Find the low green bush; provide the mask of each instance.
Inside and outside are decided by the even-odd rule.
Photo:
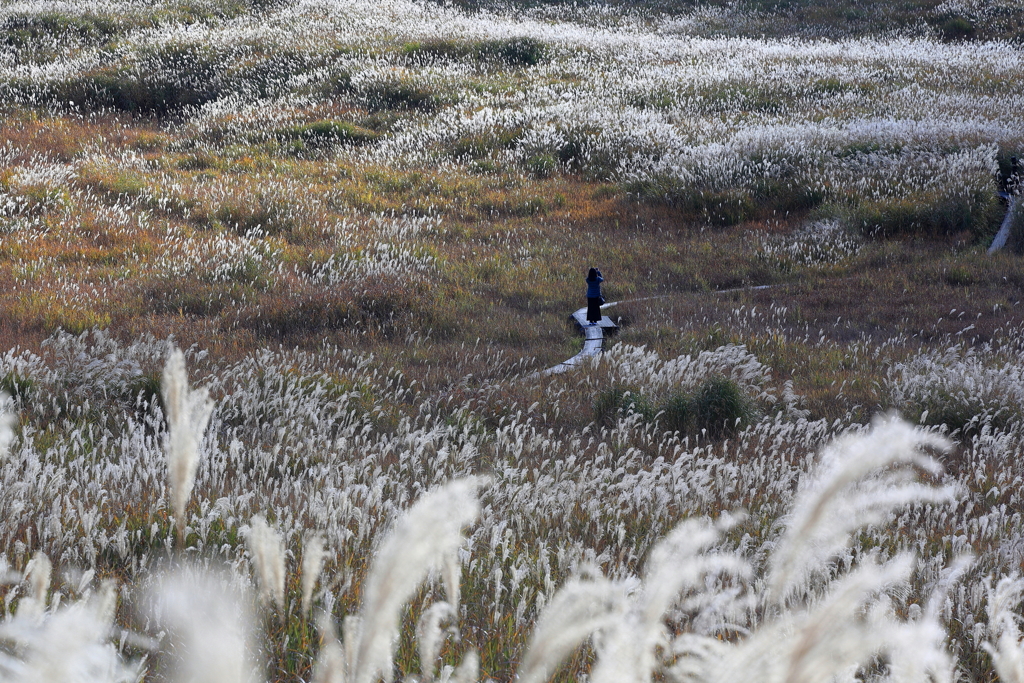
[[[677,431],[684,434],[689,432],[692,419],[692,397],[684,392],[676,392],[667,398],[660,406],[660,420],[663,427],[670,431]]]
[[[405,55],[422,62],[432,62],[441,60],[472,59],[480,62],[497,63],[511,67],[535,66],[550,59],[550,51],[544,43],[536,39],[527,37],[479,41],[460,41],[449,39],[436,39],[405,44],[402,51]]]
[[[378,82],[364,89],[363,98],[365,106],[372,112],[387,110],[416,110],[431,111],[450,102],[448,98],[443,97],[428,87],[407,80]]]
[[[674,178],[663,176],[654,176],[626,184],[625,189],[631,195],[642,201],[671,206],[679,211],[683,219],[721,227],[736,225],[757,215],[759,207],[747,191],[739,188],[719,191],[699,188],[685,184]]]
[[[476,53],[483,59],[500,61],[510,66],[533,66],[548,60],[550,56],[550,52],[547,46],[537,39],[525,37],[480,42]]]
[[[16,372],[10,372],[0,377],[0,392],[12,398],[18,406],[23,407],[28,403],[35,390],[35,383],[30,377],[26,377]]]
[[[27,13],[13,13],[0,22],[0,42],[9,46],[19,48],[43,44],[52,44],[70,39],[89,45],[102,45],[109,41],[119,30],[119,22],[112,17],[94,13],[70,14],[55,12]]]
[[[450,147],[451,154],[456,157],[467,157],[473,159],[480,159],[488,157],[494,151],[513,148],[523,136],[523,130],[519,128],[493,128],[489,130],[466,134],[453,142]]]
[[[892,237],[904,235],[944,236],[967,232],[979,239],[992,237],[1004,214],[994,190],[976,193],[969,197],[948,197],[925,192],[909,197],[861,201],[847,211],[846,221],[850,226],[859,228],[865,235],[880,237]]]
[[[946,19],[941,23],[939,28],[944,39],[949,40],[963,40],[973,38],[976,32],[976,28],[970,20],[960,16],[956,16]]]
[[[355,145],[365,144],[376,140],[381,136],[376,132],[356,125],[350,122],[334,120],[323,120],[281,129],[275,133],[278,139],[286,141],[297,141],[308,147],[319,148],[341,143]]]
[[[557,161],[553,155],[544,153],[531,156],[524,163],[527,171],[536,178],[549,178],[557,169],[558,165]]]
[[[705,380],[695,393],[690,404],[692,431],[697,433],[704,431],[712,438],[719,438],[733,433],[744,425],[752,422],[753,410],[750,402],[736,382],[724,377],[716,376]]]
[[[635,389],[617,386],[599,392],[594,404],[595,421],[601,426],[611,426],[620,415],[636,414],[648,421],[656,419],[664,429],[686,435],[705,436],[716,440],[731,435],[754,422],[757,412],[755,404],[734,380],[721,376],[713,376],[707,378],[692,390],[680,389],[670,394],[656,405],[646,396]]]
[[[655,412],[649,400],[639,392],[624,387],[613,387],[600,392],[594,404],[595,416],[595,421],[602,426],[609,426],[613,424],[620,414],[638,414],[648,420],[654,417]]]
[[[213,214],[214,219],[233,229],[236,233],[243,235],[257,229],[268,235],[289,234],[299,225],[291,206],[283,199],[266,196],[256,197],[241,197],[229,200],[220,205]]]

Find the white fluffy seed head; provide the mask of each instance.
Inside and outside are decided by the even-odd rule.
[[[457,619],[457,613],[450,603],[442,601],[433,604],[423,612],[417,625],[416,635],[421,667],[421,672],[424,682],[433,680],[436,661],[447,634],[459,635],[454,623]],[[442,628],[444,624],[448,624],[448,628]]]
[[[628,603],[622,587],[601,577],[591,580],[572,579],[558,591],[539,616],[534,632],[518,673],[518,683],[542,683],[548,680],[562,661],[595,632],[612,628],[625,617]]]
[[[359,640],[354,663],[350,663],[354,673],[353,683],[371,683],[378,675],[390,682],[392,649],[397,641],[402,608],[414,595],[417,589],[430,573],[442,569],[447,558],[456,552],[463,542],[463,529],[475,520],[480,512],[477,491],[486,481],[478,476],[451,482],[425,494],[401,516],[375,556],[364,584],[364,598]]]
[[[50,585],[52,570],[52,564],[47,555],[41,551],[37,551],[26,567],[26,577],[31,587],[31,594],[34,599],[41,603],[45,603],[46,595]]]
[[[303,547],[302,568],[302,613],[304,618],[308,616],[312,601],[313,591],[320,573],[322,569],[325,557],[325,546],[323,536],[317,532],[306,536]]]
[[[16,615],[0,622],[0,638],[5,644],[0,653],[0,680],[22,683],[44,683],[60,681],[94,681],[98,683],[140,681],[144,673],[141,662],[126,663],[110,643],[116,597],[113,582],[104,582],[99,591],[88,598],[67,604],[44,613],[22,607],[26,602],[38,605],[34,597],[25,596]]]
[[[10,410],[12,403],[11,399],[6,393],[0,392],[0,462],[6,459],[11,445],[15,437],[14,428],[17,423],[17,416]]]
[[[314,669],[313,683],[346,683],[346,660],[344,650],[336,635],[335,628],[328,614],[321,613],[318,620],[318,625],[321,642],[320,649]]]
[[[994,667],[1001,681],[1008,683],[1024,683],[1024,646],[1021,642],[1018,624],[1019,617],[1017,608],[1024,595],[1024,581],[1017,574],[1000,578],[994,589],[991,584],[991,578],[988,579],[987,601],[988,627],[989,637],[995,639],[996,643],[988,642],[983,643],[983,648],[991,655]]]
[[[179,538],[184,542],[185,511],[193,489],[198,460],[199,447],[214,406],[207,389],[191,391],[188,386],[184,355],[180,350],[175,348],[170,353],[163,372],[161,389],[168,426],[168,433],[165,446],[166,450],[172,502]]]
[[[26,567],[25,578],[29,585],[31,591],[19,604],[17,613],[18,617],[37,619],[41,618],[46,608],[46,597],[50,585],[52,570],[52,564],[45,553],[37,551]]]
[[[177,658],[171,680],[183,683],[254,683],[258,681],[259,662],[253,657],[252,637],[249,629],[254,620],[245,608],[246,602],[236,581],[227,576],[219,576],[203,570],[187,567],[177,572],[164,576],[157,582],[152,598],[152,615],[162,627],[170,632],[169,637],[182,657]]]
[[[251,521],[247,542],[252,556],[252,560],[259,582],[261,599],[266,607],[275,605],[284,619],[285,601],[286,562],[282,536],[269,526],[262,515],[255,515]]]
[[[935,460],[921,453],[923,448],[948,449],[949,444],[945,439],[890,416],[876,420],[869,433],[841,437],[822,453],[821,463],[796,496],[783,533],[771,557],[770,587],[773,600],[783,603],[803,587],[808,586],[812,573],[825,565],[832,556],[851,542],[851,531],[880,521],[895,508],[910,503],[947,502],[953,494],[952,489],[927,486],[913,481],[914,468],[937,473],[941,468]]]
[[[462,661],[451,676],[449,683],[476,683],[479,679],[479,655],[475,649],[470,649],[465,654]]]

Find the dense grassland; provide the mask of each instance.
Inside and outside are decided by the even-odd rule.
[[[1024,549],[1021,503],[1024,378],[1024,220],[1018,217],[1008,251],[985,254],[1007,208],[998,193],[1015,190],[1010,158],[1024,155],[1023,6],[1010,0],[882,2],[528,3],[139,1],[133,2],[0,2],[0,383],[13,421],[0,429],[0,597],[0,680],[85,680],[62,663],[93,662],[92,680],[133,680],[140,666],[152,680],[312,680],[371,683],[380,671],[440,680],[590,678],[594,680],[792,680],[1023,680],[1016,623]],[[588,266],[601,266],[620,331],[601,360],[559,377],[535,374],[580,349],[566,316],[580,305]],[[872,418],[894,411],[915,426]]]

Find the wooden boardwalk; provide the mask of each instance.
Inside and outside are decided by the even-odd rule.
[[[586,306],[574,312],[571,317],[583,332],[585,336],[583,348],[578,354],[548,369],[541,371],[536,374],[543,376],[562,373],[582,363],[586,358],[602,353],[605,337],[609,333],[619,328],[607,315],[603,315],[599,323],[592,325],[586,320]],[[619,302],[613,302],[602,305],[602,310],[615,306]]]
[[[988,251],[989,255],[1003,248],[1007,241],[1012,226],[1014,210],[1017,197],[1012,195],[1006,195],[1007,203],[1007,210],[1001,225],[1001,227],[994,239]]]
[[[598,355],[603,351],[605,339],[619,327],[606,315],[602,315],[601,321],[595,325],[591,325],[586,319],[586,306],[574,312],[571,317],[584,334],[585,338],[582,350],[574,356],[552,367],[533,373],[529,377],[545,376],[564,373],[570,369],[578,366],[587,358]],[[624,301],[608,302],[601,306],[602,312],[621,303],[629,303],[647,301],[666,298],[667,295],[658,295]],[[723,294],[742,291],[758,291],[776,288],[776,285],[760,285],[723,290],[718,290],[712,293]]]

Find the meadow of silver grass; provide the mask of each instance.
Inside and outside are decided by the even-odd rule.
[[[571,454],[587,445],[579,437],[535,432],[514,420],[485,441],[470,430],[433,421],[401,427],[403,451],[370,438],[359,421],[334,422],[334,448],[349,439],[369,453],[397,453],[410,474],[453,459],[430,476],[434,483],[396,505],[391,496],[373,498],[390,530],[358,531],[328,523],[342,514],[351,522],[376,513],[338,500],[342,488],[331,487],[326,516],[309,507],[274,505],[276,532],[260,514],[239,518],[237,505],[221,495],[214,506],[202,502],[223,475],[209,465],[228,456],[237,468],[259,466],[222,421],[226,397],[211,419],[212,433],[231,436],[224,451],[214,446],[197,468],[199,499],[188,513],[186,558],[169,543],[153,543],[151,555],[129,563],[131,582],[148,589],[148,597],[74,567],[130,546],[125,534],[108,536],[101,516],[81,516],[82,523],[56,537],[53,517],[37,528],[31,561],[3,555],[8,584],[0,672],[14,681],[133,680],[155,663],[176,680],[255,681],[272,648],[253,614],[255,593],[264,590],[263,609],[283,619],[301,619],[308,603],[318,610],[319,654],[311,675],[318,681],[368,682],[416,673],[397,668],[393,659],[404,623],[415,622],[421,680],[476,681],[489,632],[475,630],[468,642],[464,623],[503,612],[533,633],[518,665],[518,677],[528,683],[548,680],[582,646],[593,650],[592,680],[763,681],[873,680],[951,681],[962,675],[967,646],[991,653],[994,668],[1005,681],[1020,673],[1021,647],[1016,615],[1022,582],[1007,568],[1004,546],[970,559],[963,540],[936,556],[916,526],[963,504],[966,485],[944,474],[934,458],[951,445],[939,432],[884,416],[868,427],[813,425],[782,410],[741,433],[731,447],[675,445],[671,460],[655,455],[664,448],[634,415],[624,415],[613,428],[591,440],[594,454],[586,462]],[[633,540],[614,517],[598,517],[607,529],[559,546],[573,531],[567,520],[545,527],[556,510],[606,492],[572,493],[595,475],[623,494],[616,503],[658,531]],[[730,497],[718,488],[771,477],[783,485],[769,495],[784,498],[760,544],[752,542],[750,522],[766,512],[767,499]],[[23,433],[5,464],[5,506],[16,500],[25,469],[44,456]],[[293,609],[283,594],[289,555],[301,539],[304,557]],[[163,448],[158,437],[122,442],[159,472]],[[247,534],[248,542],[236,548],[212,540],[214,518]],[[482,450],[501,457],[486,477],[471,474],[465,455]],[[517,452],[550,452],[549,473],[515,467]],[[352,576],[340,552],[373,555],[365,576]],[[115,623],[118,596],[137,605],[132,629]],[[303,422],[302,394],[293,394],[298,403],[279,404],[296,430]],[[690,500],[675,521],[651,513],[671,500]],[[359,581],[359,610],[346,616],[337,604]],[[59,557],[61,592],[49,592],[51,556]],[[111,468],[83,471],[85,492]],[[371,367],[342,353],[351,370],[373,378]],[[418,614],[404,614],[422,589],[429,591]],[[442,438],[415,460],[417,441]],[[586,548],[587,539],[613,544],[599,554]],[[332,475],[326,463],[310,463],[320,480]],[[206,378],[212,385],[234,371],[227,367]],[[169,540],[178,534],[176,517],[161,533]],[[319,592],[313,588],[325,552],[327,561]],[[394,476],[376,465],[377,487]],[[986,449],[992,435],[979,435],[973,448]],[[570,380],[583,385],[599,364]],[[661,361],[651,361],[651,380],[657,384]],[[661,494],[670,481],[683,498]],[[619,462],[603,464],[612,448],[619,452]],[[434,585],[443,587],[445,599],[432,598]],[[531,589],[535,607],[521,605]],[[285,382],[270,385],[289,396]],[[701,496],[717,498],[702,510]],[[161,555],[179,567],[161,567]],[[535,538],[533,548],[512,546]],[[465,600],[460,584],[473,586]]]

